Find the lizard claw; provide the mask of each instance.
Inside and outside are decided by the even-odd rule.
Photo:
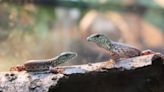
[[[149,50],[145,50],[141,52],[141,55],[148,55],[157,53],[153,51],[148,49]]]

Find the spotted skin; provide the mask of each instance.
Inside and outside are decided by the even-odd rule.
[[[140,50],[135,48],[135,47],[128,46],[124,44],[121,44],[116,42],[112,42],[112,46],[114,46],[112,48],[114,49],[110,50],[111,52],[117,54],[117,56],[113,56],[113,58],[117,59],[122,58],[130,58],[134,57],[139,56],[141,55],[141,51]]]

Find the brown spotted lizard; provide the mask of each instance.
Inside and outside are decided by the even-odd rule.
[[[39,60],[30,60],[26,62],[22,65],[17,66],[15,67],[11,67],[11,69],[9,70],[14,71],[22,71],[24,70],[28,72],[33,72],[42,71],[46,71],[50,69],[51,67],[55,67],[59,65],[60,64],[67,62],[67,61],[72,59],[77,56],[77,53],[73,52],[65,52],[63,53],[62,53],[59,55],[51,59]]]
[[[109,51],[109,53],[111,57],[111,59],[115,60],[113,61],[118,61],[122,59],[130,58],[138,56],[148,54],[150,54],[155,53],[149,50],[143,52],[140,50],[132,46],[129,46],[125,44],[112,41],[112,40],[105,35],[103,34],[93,34],[88,37],[87,38],[88,41],[91,42],[95,42],[98,46],[103,48]]]

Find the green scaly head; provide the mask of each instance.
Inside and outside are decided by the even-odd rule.
[[[111,50],[112,48],[112,42],[111,41],[106,35],[102,34],[93,34],[87,37],[87,41],[91,42],[95,42],[98,46],[108,50]]]
[[[53,67],[66,62],[76,57],[77,55],[77,53],[73,52],[64,52],[59,55],[55,57],[55,61],[52,61],[52,65]]]

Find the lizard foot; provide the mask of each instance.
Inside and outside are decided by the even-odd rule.
[[[63,68],[56,67],[54,68],[50,67],[49,71],[52,73],[56,74],[61,73],[59,74],[63,74],[64,70]]]
[[[148,49],[149,50],[145,50],[141,52],[141,56],[144,55],[156,54],[154,53],[157,53],[153,51]]]
[[[13,67],[12,68],[11,66],[10,71],[15,71],[20,72],[25,70],[25,67],[22,65],[18,65]]]

